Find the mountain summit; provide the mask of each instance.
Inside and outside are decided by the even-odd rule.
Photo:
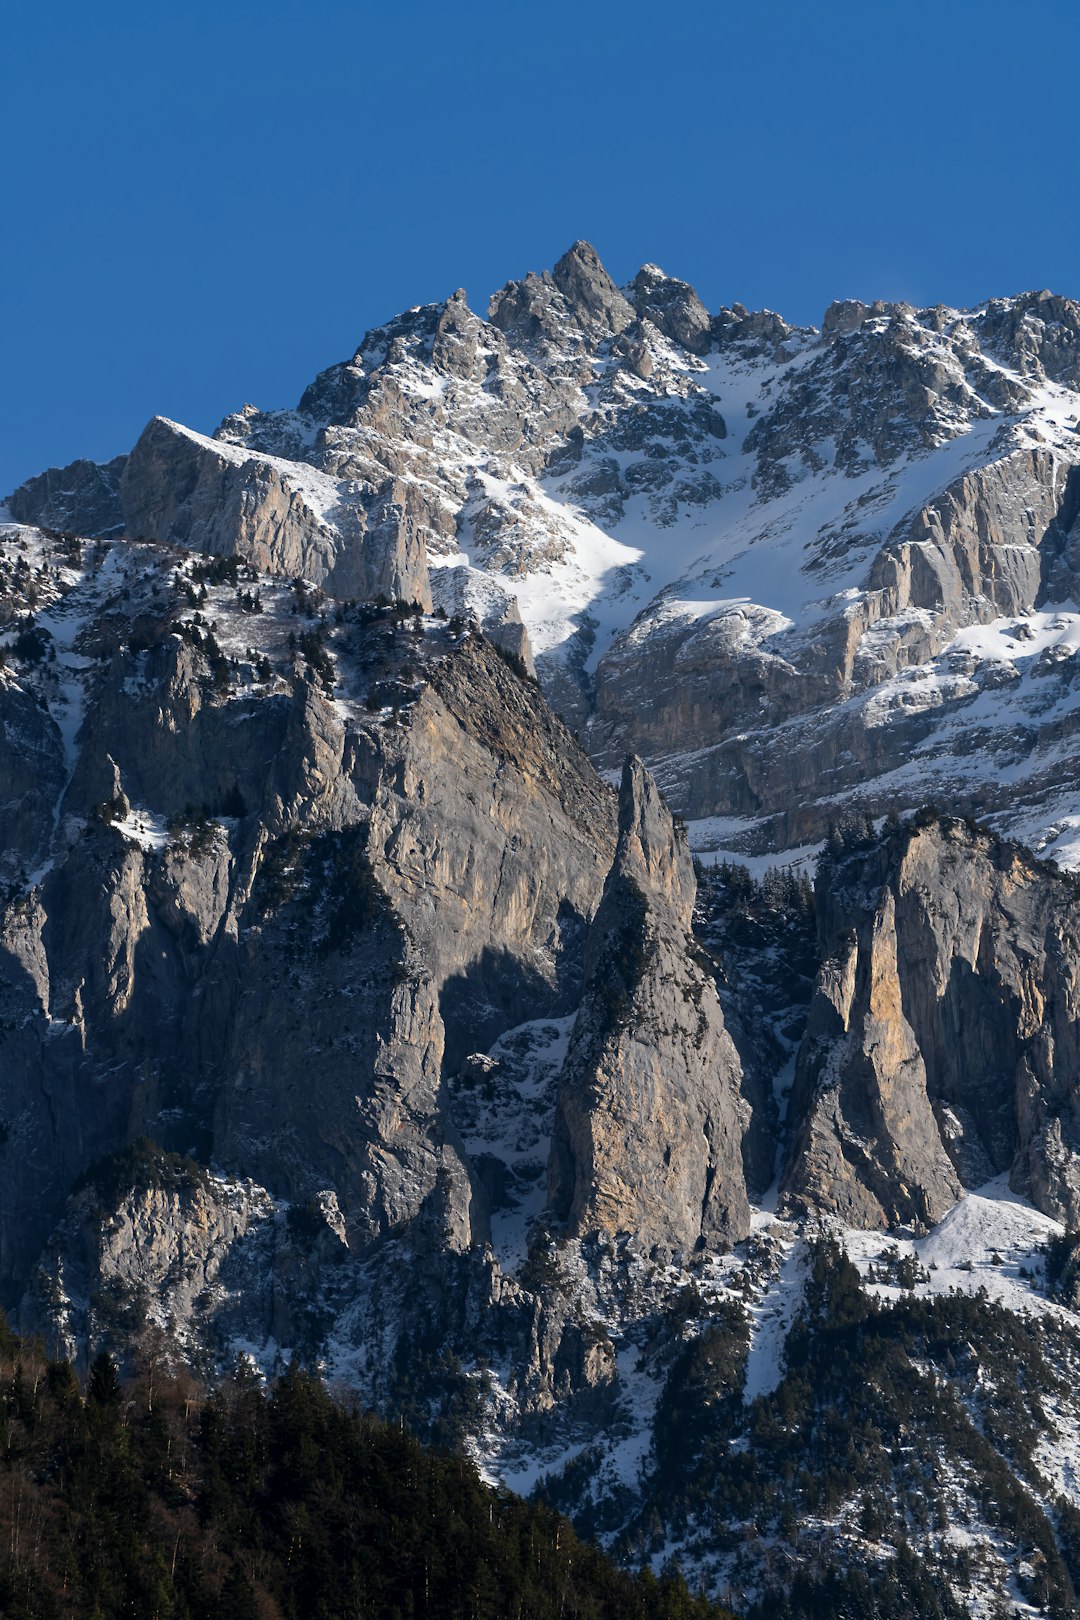
[[[617,768],[628,749],[646,759],[675,808],[699,823],[695,844],[746,852],[784,851],[820,839],[841,802],[877,813],[931,794],[993,814],[998,825],[1068,858],[1077,784],[1057,769],[1074,711],[1062,687],[1080,631],[1075,612],[1080,306],[1045,291],[992,300],[972,311],[843,300],[829,307],[818,332],[736,305],[710,316],[689,286],[648,264],[620,291],[589,244],[576,242],[552,269],[501,288],[481,319],[460,290],[443,304],[413,309],[366,334],[353,358],[319,375],[293,411],[241,410],[210,439],[156,418],[127,458],[47,472],[10,497],[14,518],[94,534],[122,533],[194,546],[309,578],[340,597],[385,595],[467,613],[535,666],[546,693],[604,767]],[[1024,785],[1003,795],[991,753]]]

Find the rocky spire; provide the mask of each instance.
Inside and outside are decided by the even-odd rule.
[[[740,1093],[741,1070],[712,982],[686,948],[695,889],[691,858],[642,762],[631,757],[624,767],[620,797],[618,850],[589,939],[584,993],[560,1083],[549,1176],[553,1212],[580,1235],[594,1229],[632,1235],[642,1251],[664,1256],[706,1243],[731,1243],[746,1235],[750,1223],[741,1151],[750,1113]]]
[[[624,763],[619,804],[619,842],[614,871],[621,879],[640,886],[652,902],[670,908],[674,920],[686,931],[690,929],[697,884],[685,832],[675,824],[653,778],[640,759],[631,754]]]
[[[628,289],[631,300],[639,316],[648,319],[669,339],[696,354],[704,354],[712,344],[711,317],[693,287],[687,283],[667,275],[654,264],[646,264],[641,268]]]
[[[608,274],[591,244],[579,240],[559,259],[552,271],[552,280],[570,305],[581,325],[599,334],[620,332],[634,319],[634,310]]]

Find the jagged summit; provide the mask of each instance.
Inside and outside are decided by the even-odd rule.
[[[477,315],[460,289],[443,302],[415,308],[367,332],[352,357],[317,376],[293,412],[244,409],[223,421],[213,438],[152,422],[129,458],[47,472],[11,496],[14,517],[97,534],[125,532],[240,555],[309,577],[338,596],[386,593],[467,613],[518,650],[602,766],[616,770],[629,747],[647,760],[672,803],[695,822],[698,847],[780,851],[818,842],[835,813],[835,795],[855,796],[877,814],[924,791],[985,808],[1041,845],[1067,851],[1080,796],[1055,759],[1074,722],[1068,683],[1075,625],[1073,470],[1080,446],[1080,305],[1044,291],[990,300],[971,311],[844,299],[828,307],[820,332],[735,303],[710,315],[689,285],[647,264],[620,290],[589,243],[578,241],[550,269],[507,283]],[[1023,816],[1011,811],[980,766],[997,737],[1025,785]],[[974,755],[966,743],[972,725],[986,742]],[[1021,650],[1029,628],[1041,662]]]

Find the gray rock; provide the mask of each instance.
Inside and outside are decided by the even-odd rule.
[[[628,326],[633,318],[633,309],[607,273],[592,245],[579,239],[558,261],[552,271],[552,280],[564,297],[582,327],[591,332],[616,334]]]
[[[824,961],[799,1062],[793,1106],[801,1123],[785,1185],[789,1200],[803,1207],[831,1210],[855,1225],[930,1224],[941,1218],[964,1186],[1008,1172],[1010,1185],[1044,1212],[1073,1226],[1080,1217],[1080,1117],[1073,1080],[1080,1055],[1080,1029],[1075,1013],[1080,975],[1072,881],[1037,865],[1022,851],[958,822],[898,828],[882,842],[838,857],[826,869],[822,903]]]
[[[646,317],[668,338],[695,354],[705,354],[711,345],[711,320],[708,312],[691,286],[673,277],[668,276],[655,265],[647,264],[641,268],[628,290],[632,302],[640,317]]]
[[[270,572],[305,578],[341,595],[431,603],[423,539],[408,519],[406,495],[392,483],[385,491],[383,519],[370,533],[364,512],[351,500],[348,489],[317,473],[305,474],[275,459],[242,452],[191,434],[160,417],[147,426],[126,463],[120,491],[128,533],[227,556],[237,555]]]
[[[618,852],[589,939],[584,992],[560,1083],[549,1176],[552,1210],[574,1232],[632,1236],[644,1251],[663,1256],[697,1247],[730,1244],[747,1234],[750,1222],[741,1151],[750,1113],[740,1094],[741,1070],[712,983],[687,950],[696,884],[685,842],[677,833],[651,779],[638,760],[629,760],[624,769],[620,800]]]
[[[24,483],[9,496],[7,503],[12,516],[17,522],[37,525],[59,531],[72,531],[80,535],[98,536],[118,531],[124,526],[120,497],[120,485],[127,457],[121,455],[106,463],[78,460],[63,468],[51,468]]]
[[[828,307],[823,315],[821,330],[823,338],[828,339],[855,331],[873,314],[873,307],[855,299],[834,300]]]
[[[272,652],[278,670],[254,685],[237,671],[220,679],[197,638],[170,628],[181,604],[170,581],[177,554],[149,543],[118,542],[108,596],[91,562],[65,611],[83,617],[85,715],[68,781],[47,664],[6,679],[10,710],[27,723],[7,726],[11,782],[36,786],[37,798],[9,806],[9,837],[21,860],[52,858],[39,892],[27,897],[22,873],[0,913],[0,1061],[6,1194],[0,1200],[0,1266],[9,1303],[22,1289],[75,1181],[103,1156],[144,1134],[168,1149],[210,1154],[224,1172],[256,1177],[275,1197],[303,1201],[332,1191],[348,1243],[358,1250],[417,1221],[433,1223],[452,1252],[469,1250],[484,1228],[483,1202],[443,1104],[443,1062],[534,1016],[569,1013],[580,993],[584,940],[615,851],[614,799],[528,677],[517,672],[485,639],[432,628],[428,636],[359,618],[333,632],[350,681],[375,681],[380,657],[406,711],[399,724],[383,724],[379,701],[333,700],[286,645],[295,616],[244,615],[222,589],[217,609]],[[119,611],[146,626],[147,647],[115,651]],[[123,794],[135,809],[121,828],[102,818],[101,806]]]

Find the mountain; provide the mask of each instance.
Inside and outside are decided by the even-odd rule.
[[[714,1598],[749,1613],[984,1613],[1021,1601],[1050,1616],[1080,1613],[1076,1273],[1080,1205],[1074,766],[1080,306],[1038,293],[962,311],[835,303],[817,332],[735,306],[710,316],[690,288],[648,265],[621,290],[580,242],[552,270],[502,288],[481,320],[459,294],[370,331],[351,360],[318,376],[294,411],[240,410],[209,437],[155,418],[126,458],[47,471],[10,496],[0,547],[0,1303],[57,1357],[141,1356],[148,1333],[191,1368],[280,1372],[294,1357],[425,1435],[467,1448],[490,1479],[543,1495],[628,1564],[677,1562]]]
[[[1077,787],[1067,768],[1074,718],[1070,675],[1080,635],[1075,611],[1080,305],[1044,292],[992,300],[972,311],[838,301],[817,332],[737,305],[710,317],[689,286],[648,265],[620,291],[587,244],[576,243],[554,268],[496,292],[483,319],[458,291],[444,304],[414,309],[366,335],[352,359],[318,376],[294,411],[241,410],[210,439],[157,418],[127,458],[44,473],[11,498],[15,518],[96,534],[114,530],[248,557],[260,567],[301,573],[339,595],[385,594],[468,612],[521,654],[524,624],[545,692],[603,766],[617,769],[628,749],[642,756],[703,847],[779,852],[819,841],[840,807],[856,801],[875,814],[934,795],[993,816],[1000,829],[1068,855]]]

